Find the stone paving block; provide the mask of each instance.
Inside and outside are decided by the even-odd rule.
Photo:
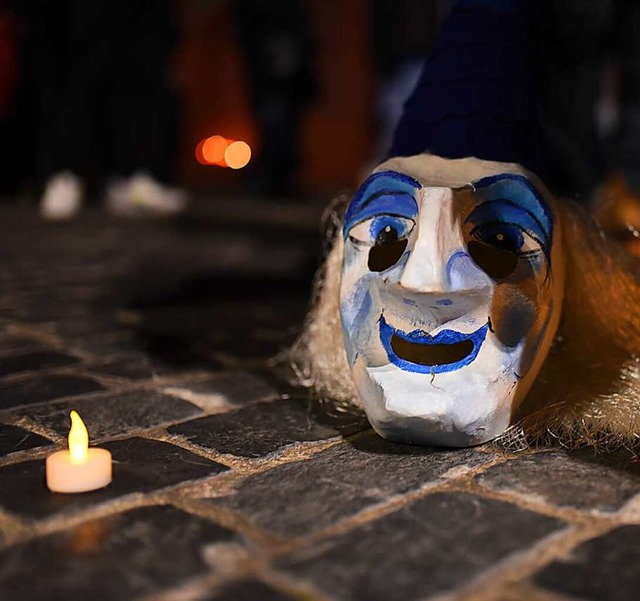
[[[16,317],[15,314],[15,310],[12,308],[0,308],[0,319],[7,322],[13,321]]]
[[[93,373],[129,380],[148,380],[163,374],[153,367],[150,360],[141,353],[128,357],[119,357],[113,360],[95,364],[89,366],[88,370]]]
[[[201,601],[307,601],[307,598],[297,595],[292,595],[275,589],[262,582],[255,580],[244,580],[227,584],[223,586],[214,593],[201,598]]]
[[[344,436],[349,436],[359,432],[369,430],[373,431],[363,411],[353,407],[346,409],[337,409],[333,405],[325,403],[313,398],[309,391],[297,389],[290,396],[298,401],[307,405],[311,414],[318,423],[329,426],[337,430]]]
[[[42,350],[43,346],[43,343],[33,339],[17,336],[13,336],[6,334],[0,334],[0,354],[5,355],[11,353],[18,353],[23,354],[26,352],[36,350]]]
[[[535,576],[534,581],[536,585],[572,599],[619,601],[638,601],[640,588],[640,525],[620,527],[600,537],[585,542],[572,551],[568,557],[553,562]]]
[[[124,334],[118,334],[114,336],[88,336],[84,338],[69,340],[68,343],[70,347],[76,350],[91,354],[97,357],[103,357],[130,352],[143,352],[146,347],[146,343],[134,334],[128,332]]]
[[[279,561],[278,568],[295,578],[309,583],[329,597],[346,601],[387,601],[391,599],[410,601],[450,592],[466,584],[486,570],[513,553],[524,550],[544,537],[564,526],[563,522],[512,505],[463,493],[440,493],[425,497],[375,521],[367,523],[341,536]]]
[[[0,598],[14,601],[65,600],[120,601],[160,592],[164,589],[176,586],[184,580],[206,573],[210,568],[203,558],[203,551],[207,545],[224,543],[237,537],[234,533],[216,524],[168,506],[153,506],[132,510],[124,513],[87,522],[68,530],[0,551]]]
[[[45,438],[16,426],[10,425],[0,424],[0,457],[13,453],[34,448],[51,445],[53,443]]]
[[[45,460],[34,460],[0,467],[0,507],[20,517],[31,520],[45,518],[58,514],[67,514],[134,493],[142,493],[159,490],[164,488],[218,474],[229,468],[170,444],[135,437],[130,439],[114,441],[100,446],[111,450],[113,459],[113,481],[109,486],[101,490],[75,495],[55,494],[48,491],[45,482]]]
[[[54,331],[61,337],[66,340],[80,339],[82,337],[102,336],[100,337],[116,336],[129,330],[117,324],[113,316],[97,315],[94,315],[83,318],[69,319],[56,319]]]
[[[20,320],[35,324],[52,321],[56,319],[70,319],[83,318],[91,315],[94,311],[88,305],[80,304],[73,304],[68,302],[51,299],[48,294],[44,300],[38,299],[38,301],[20,305],[15,311],[15,316]]]
[[[207,308],[209,315],[207,322],[210,326],[203,330],[204,346],[213,352],[244,359],[269,359],[293,343],[303,320],[307,293],[306,291],[296,298],[294,293],[289,295],[283,294],[274,300],[263,297],[256,301],[243,297],[231,303],[216,304],[215,309]],[[281,284],[277,281],[264,284],[278,288]],[[247,295],[255,294],[255,290],[247,289]]]
[[[198,363],[192,360],[185,360],[181,357],[177,362],[141,353],[136,353],[125,356],[120,356],[104,362],[89,365],[87,369],[93,373],[121,378],[129,380],[138,381],[162,377],[174,376],[199,371],[210,371],[220,369],[220,364],[212,360]]]
[[[60,398],[83,395],[104,390],[104,386],[92,379],[73,375],[50,375],[46,376],[35,377],[10,383],[0,384],[0,410],[39,403]]]
[[[495,490],[528,494],[560,506],[603,511],[614,511],[620,508],[623,504],[640,491],[640,464],[631,462],[627,456],[605,455],[596,456],[592,450],[587,449],[577,452],[568,452],[559,450],[519,456],[515,460],[493,467],[479,477],[479,482]]]
[[[239,410],[198,419],[169,428],[168,433],[185,437],[192,443],[203,448],[243,457],[254,458],[264,457],[294,443],[326,440],[339,436],[338,430],[318,424],[309,413],[305,405],[294,400],[288,399],[253,405]]]
[[[0,377],[30,371],[66,366],[78,363],[78,359],[70,355],[56,351],[42,350],[44,351],[35,351],[28,353],[3,357],[0,363]]]
[[[374,434],[326,450],[305,461],[282,465],[263,473],[251,476],[240,485],[236,494],[211,501],[240,513],[259,527],[286,537],[299,537],[323,529],[366,508],[440,480],[443,476],[462,473],[467,469],[483,464],[493,459],[493,455],[479,452],[473,449],[457,450],[436,449],[390,443]]]
[[[87,366],[87,370],[92,373],[136,381],[151,379],[159,374],[153,369],[150,362],[142,353],[126,357],[119,357],[113,360],[92,364]]]
[[[190,401],[192,397],[195,403],[201,406],[211,397],[218,397],[226,403],[240,406],[249,404],[253,402],[268,400],[277,398],[279,394],[277,390],[262,379],[248,372],[242,371],[228,371],[215,374],[205,380],[190,382],[182,382],[171,386],[166,390]]]
[[[77,410],[86,424],[92,440],[121,435],[140,430],[146,430],[173,424],[200,416],[202,412],[199,408],[183,400],[151,390],[142,389],[123,393],[107,393],[82,399],[72,399],[14,410],[14,415],[28,416],[37,423],[56,432],[62,436],[67,436],[70,427],[69,414],[72,409]]]

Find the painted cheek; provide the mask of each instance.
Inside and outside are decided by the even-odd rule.
[[[513,284],[501,284],[497,286],[491,305],[490,314],[493,330],[500,343],[509,348],[515,347],[523,341],[530,331],[538,317],[539,309],[535,301],[537,294],[537,286],[534,281],[529,283],[534,286],[517,286]]]
[[[361,253],[355,248],[351,242],[347,241],[345,244],[345,251],[343,261],[343,266],[342,270],[344,274],[351,270],[357,266],[358,259],[361,258]]]
[[[364,340],[369,339],[373,332],[377,321],[376,316],[372,315],[372,299],[370,289],[370,277],[364,276],[357,280],[352,288],[342,294],[340,304],[341,314],[343,327],[353,345],[357,348]]]
[[[479,268],[470,256],[463,250],[459,250],[452,254],[447,263],[447,271],[449,283],[452,290],[466,290],[486,287],[495,285],[493,281],[483,270]]]

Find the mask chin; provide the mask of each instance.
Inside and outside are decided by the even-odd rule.
[[[428,375],[409,373],[389,365],[378,368],[366,367],[363,360],[359,358],[353,367],[352,373],[359,396],[371,425],[384,438],[401,443],[448,447],[466,447],[484,443],[501,435],[509,425],[511,410],[510,397],[505,398],[503,389],[491,390],[484,385],[482,379],[473,375],[468,376],[472,383],[470,387],[455,387],[456,379],[448,375],[438,375],[434,383]],[[483,399],[482,405],[470,401],[479,398]]]
[[[394,423],[378,423],[370,421],[374,429],[382,438],[399,443],[438,447],[461,448],[479,445],[494,439],[504,431],[495,433],[480,427],[473,433],[469,433],[447,428],[444,424],[437,422],[430,422],[424,418],[408,418],[400,424]]]

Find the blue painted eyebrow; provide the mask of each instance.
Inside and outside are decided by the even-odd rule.
[[[513,174],[502,174],[483,178],[472,183],[477,194],[487,202],[473,211],[466,220],[474,223],[480,220],[485,220],[491,213],[503,215],[501,221],[508,221],[517,217],[520,210],[525,212],[520,222],[524,219],[528,229],[537,235],[548,251],[551,245],[553,230],[553,216],[547,204],[531,182],[524,176]]]
[[[414,217],[418,212],[418,205],[413,193],[422,187],[418,181],[404,174],[393,171],[385,171],[371,175],[360,187],[356,192],[345,213],[343,229],[343,234],[345,238],[352,227],[358,223],[372,217],[383,214],[389,214],[409,218]]]

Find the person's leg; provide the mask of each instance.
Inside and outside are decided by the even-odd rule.
[[[177,145],[177,129],[179,113],[179,102],[171,81],[170,63],[177,38],[171,0],[140,1],[127,4],[118,28],[119,48],[113,48],[112,58],[111,81],[113,92],[109,97],[109,116],[107,122],[112,143],[113,160],[111,164],[113,173],[123,176],[129,176],[138,171],[145,171],[159,181],[170,183],[174,178],[174,163]]]
[[[107,209],[123,217],[141,214],[174,214],[184,209],[186,202],[185,192],[170,186],[174,181],[179,111],[179,102],[172,85],[170,69],[172,56],[177,37],[174,27],[173,5],[171,0],[140,0],[123,6],[114,39],[118,39],[117,46],[112,47],[109,81],[110,89],[106,91],[107,105],[107,118],[103,124],[109,152],[107,166],[111,177],[106,190]]]
[[[83,184],[81,176],[90,153],[88,147],[90,135],[91,111],[85,83],[79,76],[78,62],[84,59],[84,54],[77,52],[76,43],[78,35],[76,3],[72,0],[50,3],[40,0],[32,0],[23,6],[26,22],[25,48],[27,56],[26,60],[34,99],[34,141],[37,178],[45,184],[41,207],[43,216],[50,219],[65,219],[73,216],[80,209],[83,193]]]
[[[111,177],[106,189],[107,209],[120,216],[132,216],[140,214],[172,214],[182,211],[186,204],[186,195],[182,190],[172,187],[175,177],[175,163],[178,138],[179,101],[172,85],[170,69],[174,47],[177,40],[172,0],[140,0],[123,5],[116,34],[117,46],[112,48],[110,70],[111,93],[106,94],[107,112],[103,131],[108,143],[109,155],[107,165]]]

